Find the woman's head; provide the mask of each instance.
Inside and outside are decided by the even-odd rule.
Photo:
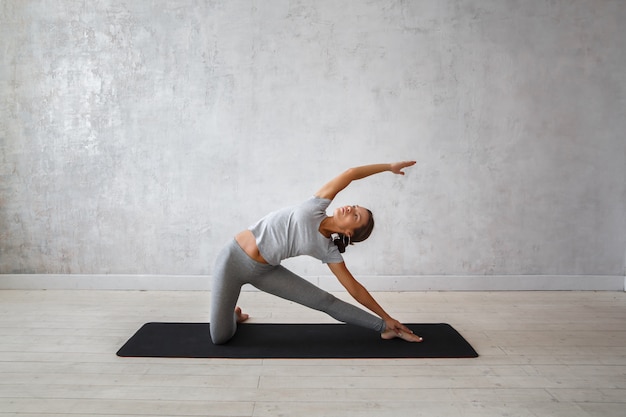
[[[358,206],[346,206],[336,209],[335,214],[335,218],[336,224],[341,227],[341,231],[334,240],[335,244],[339,247],[340,252],[344,252],[347,245],[366,240],[372,232],[374,227],[374,220],[372,212],[368,209]]]
[[[374,220],[372,212],[368,209],[363,209],[367,212],[368,216],[367,222],[362,226],[356,229],[350,239],[350,242],[361,242],[365,240],[369,237],[373,230],[374,226]]]

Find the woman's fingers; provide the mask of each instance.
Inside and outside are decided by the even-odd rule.
[[[403,162],[398,162],[391,165],[392,171],[393,173],[401,175],[405,175],[405,174],[402,170],[402,169],[415,165],[416,161],[401,161]]]
[[[396,331],[398,332],[413,333],[413,331],[404,325],[400,323],[400,326],[398,326]]]
[[[403,332],[406,333],[413,333],[413,331],[400,322],[394,319],[390,324],[388,323],[388,329],[392,330],[398,335]]]

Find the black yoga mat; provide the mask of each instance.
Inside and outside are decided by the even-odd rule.
[[[447,324],[406,324],[410,329],[425,339],[420,343],[409,343],[399,339],[383,340],[375,333],[369,330],[347,324],[287,324],[247,323],[239,324],[237,334],[225,345],[215,345],[211,342],[208,323],[155,323],[144,324],[126,343],[117,353],[118,356],[127,357],[241,358],[255,359],[276,358],[470,358],[479,356],[472,347],[454,328]]]

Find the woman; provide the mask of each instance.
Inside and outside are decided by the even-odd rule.
[[[374,226],[372,212],[360,206],[337,207],[332,216],[327,216],[325,211],[337,194],[354,181],[379,173],[389,171],[395,174],[404,175],[402,169],[414,165],[415,160],[396,163],[369,165],[349,169],[326,184],[310,199],[299,205],[282,209],[268,215],[246,230],[239,233],[218,255],[213,275],[210,328],[212,341],[216,344],[227,343],[236,332],[237,324],[250,318],[236,305],[242,285],[248,283],[263,291],[326,313],[339,321],[368,328],[378,332],[383,339],[401,338],[411,342],[421,342],[422,339],[401,323],[390,316],[352,275],[346,266],[341,255],[346,245],[366,240]],[[283,267],[279,263],[284,259],[299,255],[309,255],[326,263],[332,272],[353,298],[377,316],[336,298]]]

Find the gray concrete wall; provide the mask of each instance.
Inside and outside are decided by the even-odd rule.
[[[373,209],[378,227],[369,241],[351,249],[346,259],[353,273],[371,275],[624,275],[626,243],[626,54],[623,40],[626,5],[623,1],[345,1],[3,1],[0,11],[0,274],[154,274],[211,275],[213,260],[226,240],[270,210],[306,199],[324,182],[351,165],[411,158],[419,162],[404,178],[385,174],[354,185],[336,200],[336,204],[356,203]],[[329,273],[317,260],[296,260],[288,264],[307,276]]]

